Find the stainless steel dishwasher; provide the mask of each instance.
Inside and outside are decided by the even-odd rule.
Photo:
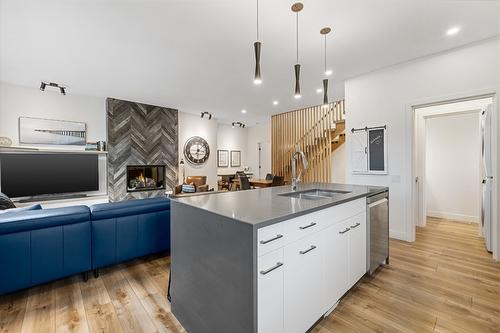
[[[383,263],[389,264],[389,191],[383,192],[367,197],[367,261],[367,271],[370,275]]]

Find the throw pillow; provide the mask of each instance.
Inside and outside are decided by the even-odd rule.
[[[196,192],[196,189],[194,185],[188,184],[183,184],[182,187],[182,192],[185,193],[192,193]]]
[[[12,201],[4,194],[0,192],[0,210],[3,210],[11,208],[16,208],[16,207]]]

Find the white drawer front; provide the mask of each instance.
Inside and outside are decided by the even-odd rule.
[[[287,237],[285,237],[284,224],[283,222],[266,227],[257,230],[258,248],[258,256],[260,256],[270,252],[284,246],[284,243]]]
[[[324,228],[324,218],[320,211],[308,214],[289,220],[284,223],[285,232],[288,236],[286,242],[287,244],[294,241],[317,232],[323,228]]]
[[[343,221],[350,217],[366,211],[366,198],[363,197],[359,199],[325,209],[320,211],[321,217],[324,227],[331,226]]]

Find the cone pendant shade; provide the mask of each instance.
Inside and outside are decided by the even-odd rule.
[[[262,83],[261,74],[260,62],[261,46],[261,42],[254,42],[255,59],[256,63],[255,66],[254,83],[256,84],[260,84]]]
[[[301,65],[300,64],[296,64],[294,67],[295,73],[295,93],[294,97],[296,98],[300,98],[301,97],[300,84],[300,69]]]
[[[323,105],[326,106],[328,105],[328,79],[323,79]]]

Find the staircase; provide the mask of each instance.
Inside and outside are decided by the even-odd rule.
[[[322,105],[276,115],[272,117],[272,174],[284,176],[286,182],[291,180],[291,158],[297,146],[305,153],[309,163],[309,169],[304,171],[301,177],[303,181],[312,182],[331,182],[332,153],[345,143],[345,115],[344,100],[331,102],[326,108]]]
[[[338,148],[343,144],[345,143],[345,120],[338,120],[340,121],[336,121],[336,128],[332,131],[331,136],[332,140],[331,142],[331,146],[332,152],[336,150]]]

